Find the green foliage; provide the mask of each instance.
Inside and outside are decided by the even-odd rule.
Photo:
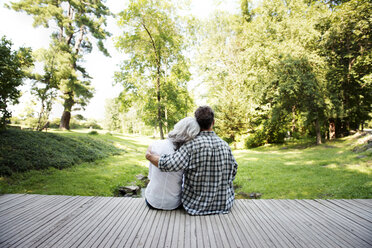
[[[136,181],[136,175],[141,174],[146,175],[148,171],[147,164],[144,160],[143,156],[148,146],[154,140],[141,136],[119,135],[105,135],[91,136],[87,137],[87,134],[67,132],[57,134],[69,138],[77,139],[80,137],[85,137],[96,140],[100,140],[105,143],[110,143],[114,142],[115,146],[119,146],[127,152],[118,154],[120,155],[111,156],[91,162],[86,162],[69,167],[61,170],[50,167],[44,170],[33,170],[22,173],[14,173],[10,176],[0,177],[0,194],[7,193],[23,193],[63,195],[108,196],[113,196],[112,189],[118,185],[129,185]]]
[[[91,135],[98,135],[98,132],[95,130],[90,131],[88,134]]]
[[[262,130],[257,130],[257,131],[251,134],[246,138],[245,142],[245,146],[248,150],[249,149],[261,146],[265,144],[266,142],[265,132]]]
[[[161,138],[163,138],[163,127],[170,128],[180,119],[186,116],[192,105],[192,101],[187,91],[186,84],[190,79],[189,63],[183,54],[185,46],[182,36],[183,31],[180,19],[170,1],[152,1],[144,0],[142,1],[130,1],[128,8],[119,14],[120,15],[119,26],[123,28],[123,32],[121,36],[116,38],[116,47],[129,55],[129,58],[122,63],[121,71],[115,73],[115,81],[123,85],[124,89],[119,98],[123,106],[126,110],[134,104],[141,104],[141,115],[145,123],[151,126],[158,125]]]
[[[83,61],[83,55],[91,52],[93,47],[92,40],[97,41],[97,46],[107,57],[109,55],[102,42],[110,35],[104,28],[106,25],[106,17],[111,14],[109,10],[102,1],[72,1],[66,0],[58,1],[42,0],[38,1],[26,0],[22,0],[17,2],[11,2],[11,7],[17,11],[23,11],[34,17],[34,26],[42,26],[46,28],[52,23],[58,27],[51,37],[50,51],[53,51],[52,58],[54,66],[50,67],[50,61],[44,64],[50,69],[45,68],[45,75],[38,80],[44,81],[53,78],[57,78],[58,86],[63,101],[64,111],[60,124],[61,128],[70,129],[69,124],[73,105],[86,106],[88,100],[93,97],[93,89],[90,84],[90,76],[81,64]],[[57,74],[52,77],[52,72],[51,67]]]
[[[27,75],[26,70],[33,65],[33,60],[31,54],[31,49],[22,47],[17,51],[12,50],[12,45],[11,41],[7,39],[4,35],[1,39],[0,48],[0,129],[4,129],[6,124],[8,123],[11,116],[11,112],[9,112],[8,107],[9,104],[16,104],[19,102],[18,100],[21,94],[19,87],[23,84],[23,80]]]
[[[104,140],[90,136],[73,134],[73,135],[48,133],[16,130],[6,130],[1,133],[0,138],[0,175],[9,175],[15,172],[22,172],[32,170],[46,169],[50,167],[61,169],[80,163],[87,161],[92,161],[112,155],[121,153],[122,151],[114,146],[110,141]]]
[[[118,98],[113,98],[115,99],[106,99],[105,106],[105,112],[104,125],[107,130],[112,131],[120,131],[121,129],[121,120],[122,118],[120,108],[120,103]]]
[[[365,1],[351,0],[336,7],[330,16],[322,19],[317,26],[322,33],[320,45],[320,54],[327,60],[327,85],[331,106],[329,113],[330,118],[339,119],[346,123],[347,128],[358,129],[360,125],[367,121],[371,118],[369,114],[372,108],[372,54],[371,31],[372,22],[371,18],[372,4],[370,1]]]

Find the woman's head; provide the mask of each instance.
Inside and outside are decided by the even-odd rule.
[[[168,134],[168,138],[176,145],[176,149],[177,149],[184,143],[188,141],[193,139],[200,131],[200,127],[195,118],[191,117],[186,117],[178,122],[174,127],[174,129]]]

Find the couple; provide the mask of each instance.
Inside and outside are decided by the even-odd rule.
[[[227,143],[222,140],[213,132],[214,118],[213,110],[208,106],[201,106],[195,112],[195,118],[189,117],[183,119],[175,125],[174,130],[169,133],[167,140],[158,141],[148,148],[146,154],[146,158],[150,161],[149,172],[149,176],[150,182],[145,192],[146,202],[150,208],[155,209],[172,210],[182,206],[190,215],[204,215],[211,214],[228,213],[233,204],[234,196],[233,183],[237,170],[237,164]]]

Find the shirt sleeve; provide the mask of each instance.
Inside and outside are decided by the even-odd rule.
[[[232,153],[231,148],[230,150],[230,154],[233,166],[232,176],[232,180],[234,180],[237,173],[238,164],[237,163]]]
[[[185,146],[182,146],[179,150],[171,154],[165,154],[161,155],[159,159],[158,168],[162,171],[168,171],[166,172],[174,171],[178,171],[187,168],[188,165],[190,160],[190,155]]]

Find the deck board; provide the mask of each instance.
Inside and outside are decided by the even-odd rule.
[[[223,215],[190,216],[183,210],[165,211],[149,210],[142,199],[103,197],[63,196],[31,195],[23,194],[7,194],[0,196],[0,247],[188,247],[322,247],[372,247],[372,199],[334,200],[236,200],[230,214]]]

